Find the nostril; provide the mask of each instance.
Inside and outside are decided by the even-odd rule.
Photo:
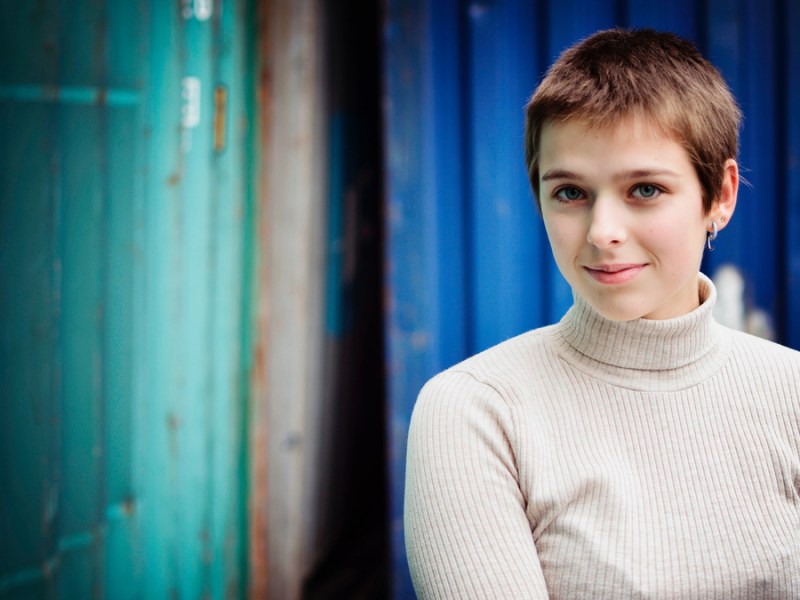
[[[595,220],[590,225],[587,232],[587,239],[588,243],[597,247],[605,247],[618,245],[624,242],[625,238],[625,232],[620,223],[608,220],[600,221]]]
[[[597,247],[607,247],[622,244],[623,238],[618,232],[594,232],[590,230],[587,236],[587,241],[588,243]]]

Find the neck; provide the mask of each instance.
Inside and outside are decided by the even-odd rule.
[[[603,317],[577,295],[573,306],[558,325],[558,329],[572,362],[583,369],[588,370],[612,383],[638,389],[659,389],[663,387],[691,385],[719,369],[725,335],[723,329],[714,322],[711,313],[716,300],[716,291],[711,281],[701,273],[698,279],[700,306],[694,310],[677,318],[662,320],[639,319],[631,321],[613,321]]]

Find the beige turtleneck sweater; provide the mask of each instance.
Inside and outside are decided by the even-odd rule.
[[[405,506],[405,532],[410,569],[419,598],[463,599],[597,599],[661,598],[738,600],[800,598],[800,353],[717,325],[710,314],[717,294],[708,278],[700,275],[700,308],[674,320],[615,322],[604,319],[579,298],[560,323],[523,334],[471,358],[435,377],[425,386],[414,409],[409,435]]]

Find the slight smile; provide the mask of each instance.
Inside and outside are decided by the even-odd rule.
[[[638,275],[647,265],[645,264],[605,264],[601,265],[585,266],[584,269],[597,281],[604,284],[620,284],[629,281]]]

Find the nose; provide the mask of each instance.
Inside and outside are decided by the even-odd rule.
[[[594,202],[589,215],[590,222],[586,241],[598,248],[608,248],[621,245],[626,241],[627,237],[624,214],[625,210],[620,201],[610,197],[597,197]]]

